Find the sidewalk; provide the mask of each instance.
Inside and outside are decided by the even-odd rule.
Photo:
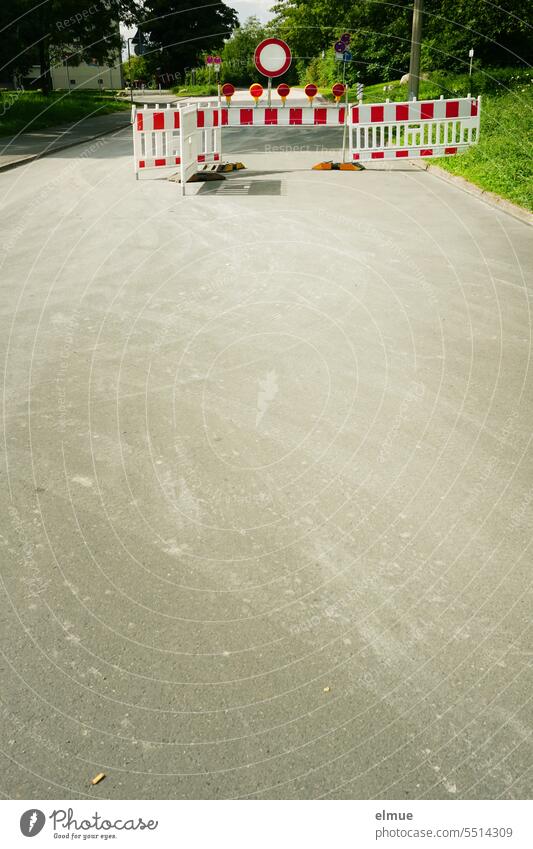
[[[17,136],[0,137],[0,171],[6,170],[66,148],[73,146],[126,127],[130,125],[130,111],[124,111],[83,119],[75,124],[64,124],[32,132],[22,133]]]

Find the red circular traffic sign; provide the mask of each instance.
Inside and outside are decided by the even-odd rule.
[[[250,86],[249,90],[250,94],[253,98],[258,99],[262,96],[263,92],[263,88],[260,84],[256,83]]]
[[[258,71],[265,76],[270,78],[279,76],[286,72],[290,66],[292,59],[291,51],[287,44],[279,38],[269,38],[262,41],[257,47],[255,51],[254,58],[255,65]]]
[[[345,92],[345,87],[346,86],[341,83],[335,83],[332,88],[332,92],[335,97],[342,97]]]
[[[277,92],[278,94],[281,98],[285,98],[289,95],[290,91],[290,87],[285,83],[281,83],[277,88]]]
[[[221,88],[221,92],[223,96],[228,97],[232,97],[235,93],[235,87],[230,83],[224,83]]]
[[[308,98],[313,98],[317,95],[318,91],[317,85],[313,84],[309,84],[304,89],[305,93]]]

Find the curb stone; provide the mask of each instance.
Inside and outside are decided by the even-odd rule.
[[[41,151],[34,154],[23,155],[18,159],[0,165],[0,173],[7,171],[72,147],[90,142],[103,136],[116,132],[120,132],[132,124],[129,118],[123,126],[113,127],[76,141],[70,141],[62,145],[56,146],[48,150]]]
[[[507,200],[492,192],[482,189],[461,176],[450,174],[437,166],[429,163],[420,163],[411,161],[410,165],[415,168],[427,171],[437,178],[453,185],[465,192],[475,196],[487,204],[506,213],[529,226],[533,226],[533,213]]]

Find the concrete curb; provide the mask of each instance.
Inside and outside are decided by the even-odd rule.
[[[67,149],[73,147],[86,143],[115,132],[119,132],[131,125],[131,117],[123,126],[116,126],[76,141],[70,141],[62,145],[56,146],[48,150],[41,151],[37,153],[25,155],[18,159],[0,165],[0,173],[13,169],[39,159]]]
[[[492,207],[504,212],[530,226],[533,226],[533,214],[526,210],[492,192],[482,189],[464,178],[460,176],[450,174],[437,166],[429,163],[422,163],[411,161],[410,164],[417,169],[427,171],[436,177],[476,197]]]

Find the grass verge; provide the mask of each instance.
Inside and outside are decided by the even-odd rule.
[[[480,136],[479,143],[466,152],[452,157],[431,160],[433,164],[452,174],[459,175],[485,190],[493,192],[533,212],[533,156],[531,150],[531,142],[533,126],[533,85],[523,91],[517,91],[495,97],[485,96],[482,103]]]
[[[90,92],[86,91],[72,92],[54,92],[47,96],[38,91],[2,91],[0,95],[0,136],[14,135],[20,132],[28,132],[66,123],[74,123],[82,119],[130,109],[129,103],[117,101],[112,93]]]
[[[479,143],[466,152],[446,158],[432,159],[431,163],[452,174],[461,176],[484,190],[492,192],[533,212],[533,158],[530,139],[533,135],[533,72],[514,69],[496,69],[482,74],[478,71],[470,80],[468,75],[433,72],[427,80],[421,81],[419,99],[436,99],[442,95],[446,98],[466,96],[469,92],[473,95],[482,94],[481,126]],[[394,102],[407,100],[407,87],[396,81],[364,87],[364,103],[382,103],[388,98]],[[319,89],[328,100],[334,100],[329,88]],[[349,92],[349,101],[356,101],[356,91],[352,88]]]
[[[180,86],[172,89],[172,92],[177,95],[183,97],[193,97],[212,96],[216,96],[218,92],[217,85],[203,84],[201,85]]]

